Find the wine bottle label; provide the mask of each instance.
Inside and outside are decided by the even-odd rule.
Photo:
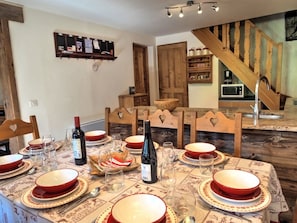
[[[80,139],[73,139],[72,141],[72,145],[74,157],[76,159],[80,159],[82,158],[82,154],[81,143]]]
[[[151,165],[149,164],[141,164],[141,168],[142,180],[144,181],[148,181],[148,182],[152,180],[151,173]]]

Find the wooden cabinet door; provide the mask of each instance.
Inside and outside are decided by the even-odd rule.
[[[147,94],[147,100],[149,103],[150,99],[149,83],[148,64],[147,47],[133,43],[133,51],[134,71],[134,76],[135,92],[138,93],[143,93]]]
[[[180,43],[170,44],[165,45],[161,45],[157,47],[158,53],[158,66],[159,88],[159,92],[160,98],[179,98],[179,106],[188,107],[188,93],[187,80],[186,69],[187,49],[187,45],[185,41]]]

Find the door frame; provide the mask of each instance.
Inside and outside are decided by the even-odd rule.
[[[9,20],[19,22],[24,24],[23,9],[24,8],[4,3],[0,3],[0,40],[0,83],[2,88],[3,100],[3,104],[5,112],[5,118],[8,119],[20,118],[20,112],[18,96],[15,76],[15,72],[13,62],[12,48],[11,43],[9,27]],[[20,148],[24,147],[24,137],[15,137],[10,140],[10,147],[16,150]],[[12,150],[10,152],[18,152]]]

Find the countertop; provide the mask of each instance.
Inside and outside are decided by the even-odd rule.
[[[243,117],[242,128],[245,129],[269,130],[280,131],[286,131],[297,132],[297,98],[287,98],[284,110],[261,110],[262,113],[265,113],[283,115],[283,118],[277,119],[259,119],[259,124],[256,126],[253,125],[253,119],[251,118]],[[185,123],[188,124],[190,123],[187,116],[187,113],[195,111],[198,115],[198,117],[203,115],[207,111],[211,110],[216,111],[221,111],[228,116],[232,116],[236,112],[248,113],[252,113],[252,109],[236,108],[222,108],[218,109],[208,108],[194,108],[182,107],[178,107],[172,112],[183,110],[185,113]],[[149,109],[151,111],[157,110],[155,106],[137,106],[140,119],[142,119],[142,113],[141,111]]]

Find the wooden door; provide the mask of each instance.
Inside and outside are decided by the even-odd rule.
[[[138,93],[143,93],[147,94],[147,101],[149,104],[150,98],[149,83],[148,64],[147,46],[144,46],[133,43],[133,52],[134,72],[134,78],[135,92]]]
[[[157,47],[158,53],[158,66],[159,88],[159,92],[160,98],[179,98],[179,106],[188,107],[188,92],[186,72],[187,45],[186,41],[179,43],[165,45],[161,45]]]

